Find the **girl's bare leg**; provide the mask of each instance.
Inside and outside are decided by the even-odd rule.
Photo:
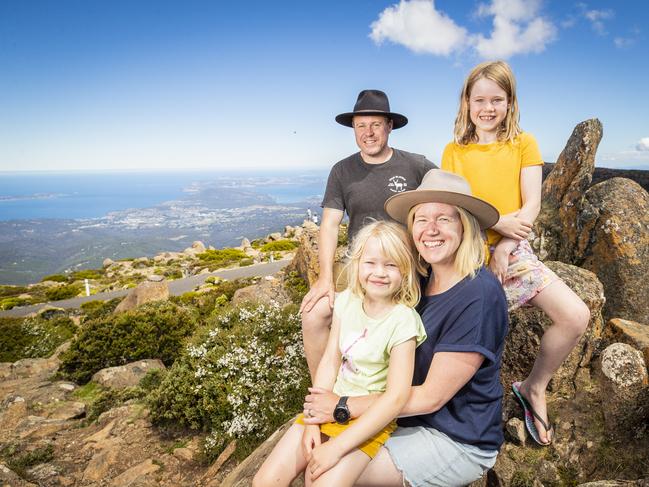
[[[546,331],[541,339],[540,349],[530,374],[521,384],[520,390],[534,409],[542,418],[547,419],[546,389],[553,375],[575,346],[587,328],[590,318],[590,311],[583,301],[564,283],[558,280],[544,288],[530,303],[544,311],[553,323]],[[551,440],[541,422],[535,419],[535,423],[541,442],[547,442]]]
[[[394,464],[386,448],[382,447],[377,454],[368,465],[366,469],[362,472],[355,485],[358,487],[403,487],[403,477]]]
[[[355,449],[346,455],[333,467],[321,475],[314,482],[310,478],[308,470],[305,474],[305,487],[329,487],[331,486],[350,487],[354,486],[357,479],[370,462],[370,457],[358,449]]]
[[[288,487],[293,480],[304,470],[307,464],[302,448],[302,437],[304,430],[304,426],[299,424],[293,424],[279,441],[264,462],[255,476],[252,483],[252,487],[281,486]]]

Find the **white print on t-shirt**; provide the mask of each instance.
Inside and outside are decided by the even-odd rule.
[[[389,179],[388,187],[392,192],[397,193],[404,192],[407,188],[407,182],[405,177],[401,176],[394,176]]]
[[[343,345],[341,350],[342,354],[342,359],[340,368],[340,372],[343,377],[346,378],[350,375],[358,374],[359,370],[355,363],[353,354],[351,350],[358,342],[368,337],[368,330],[366,326],[361,333],[357,335],[351,334],[347,337],[347,341]]]

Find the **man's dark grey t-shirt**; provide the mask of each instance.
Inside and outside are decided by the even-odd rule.
[[[384,163],[378,164],[369,164],[363,161],[360,152],[354,154],[336,163],[330,172],[322,205],[323,208],[330,208],[346,211],[350,220],[348,233],[350,242],[361,227],[373,219],[380,220],[391,220],[384,209],[384,203],[390,196],[404,191],[416,189],[420,184],[425,172],[437,167],[422,155],[394,149],[392,157]]]

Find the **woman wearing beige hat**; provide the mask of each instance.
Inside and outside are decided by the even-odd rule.
[[[497,210],[485,201],[472,196],[468,183],[461,177],[445,171],[434,169],[428,172],[417,190],[397,194],[386,201],[385,209],[391,217],[407,226],[417,254],[421,279],[422,297],[417,309],[423,321],[428,337],[415,353],[415,371],[410,396],[398,419],[398,428],[370,463],[356,485],[371,486],[466,485],[479,478],[494,464],[503,439],[501,424],[502,389],[499,379],[500,364],[508,322],[506,300],[501,284],[484,265],[485,258],[482,231],[497,222],[499,217]],[[330,421],[339,399],[334,393],[320,389],[311,389],[304,406],[313,417],[306,422],[315,423]],[[346,405],[352,418],[358,416],[376,399],[375,395],[348,398]]]

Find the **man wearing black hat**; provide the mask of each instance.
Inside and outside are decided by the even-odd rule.
[[[310,371],[313,377],[327,342],[335,293],[333,267],[339,226],[346,211],[349,217],[348,238],[350,242],[361,227],[373,219],[390,220],[384,209],[384,202],[394,194],[417,188],[426,172],[436,166],[422,155],[407,152],[389,147],[388,140],[391,131],[405,126],[408,122],[405,116],[390,111],[387,95],[380,90],[365,90],[360,92],[353,111],[338,115],[335,119],[340,124],[354,129],[355,139],[360,151],[336,163],[330,173],[322,205],[323,213],[318,240],[320,275],[302,302],[301,309],[305,353]]]

